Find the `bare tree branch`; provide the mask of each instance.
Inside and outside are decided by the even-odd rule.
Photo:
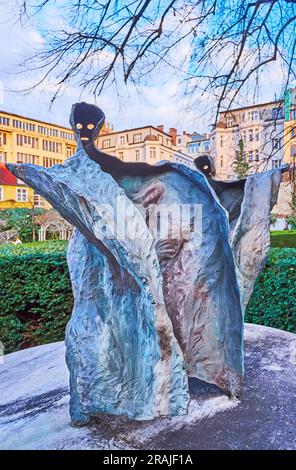
[[[53,102],[64,85],[74,81],[98,95],[115,80],[122,78],[124,82],[132,81],[136,82],[156,72],[164,63],[169,65],[172,74],[176,72],[181,73],[186,84],[186,93],[194,95],[198,82],[200,88],[217,96],[217,117],[220,109],[228,109],[246,87],[253,81],[259,85],[259,73],[271,63],[279,60],[284,64],[285,78],[284,88],[288,86],[290,79],[295,77],[296,23],[296,0],[259,0],[255,1],[219,0],[69,0],[63,6],[63,10],[57,10],[59,22],[49,30],[44,19],[47,8],[55,8],[54,0],[33,1],[33,5],[26,0],[20,0],[20,14],[22,18],[31,17],[40,22],[40,31],[45,39],[45,44],[24,63],[24,70],[38,71],[42,74],[37,86],[50,79],[56,83],[56,92],[53,97]],[[181,69],[175,58],[179,50],[186,46],[191,48]]]

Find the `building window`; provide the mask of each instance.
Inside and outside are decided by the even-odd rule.
[[[39,162],[39,156],[35,155],[18,152],[17,153],[17,163],[22,163],[37,164],[38,166]]]
[[[58,130],[56,129],[50,128],[49,133],[50,136],[54,137],[58,137]]]
[[[74,134],[69,133],[71,132],[60,131],[60,138],[64,139],[65,140],[74,140]]]
[[[281,107],[277,107],[272,109],[272,119],[275,120],[279,119],[283,119],[283,108]]]
[[[231,117],[227,117],[226,120],[226,126],[229,127],[233,126],[234,124],[234,119]]]
[[[53,166],[54,165],[58,164],[62,164],[62,160],[53,158],[43,157],[43,166],[47,168],[49,168]]]
[[[163,160],[164,156],[164,152],[162,150],[160,153],[160,160]]]
[[[278,150],[280,147],[280,139],[272,139],[272,148]]]
[[[46,135],[52,137],[59,137],[59,133],[58,129],[45,127],[46,126],[38,126],[38,132],[41,134]],[[69,140],[73,140],[72,134],[62,131],[60,131],[60,136],[62,139]]]
[[[259,117],[259,112],[257,111],[251,111],[248,113],[249,119],[249,120],[253,122],[258,121]]]
[[[136,150],[135,155],[135,160],[138,161],[140,160],[140,151],[138,150]]]
[[[119,139],[119,143],[120,145],[124,145],[125,143],[125,136],[120,136]]]
[[[43,146],[43,150],[55,153],[62,153],[62,144],[54,141],[47,140],[43,140],[42,144]]]
[[[14,119],[13,122],[13,127],[18,129],[22,129],[26,131],[36,132],[35,131],[35,124],[30,123]]]
[[[2,125],[9,126],[10,124],[10,119],[3,116],[0,116],[0,125]]]
[[[182,139],[180,138],[178,138],[178,144],[181,144],[182,143]]]
[[[248,156],[249,162],[253,162],[253,151],[249,151]]]
[[[4,199],[4,190],[1,186],[0,188],[0,201],[3,201]]]
[[[291,130],[291,138],[295,138],[295,127],[292,127]]]
[[[34,193],[34,207],[44,208],[46,207],[46,203],[45,199],[38,194],[36,193]]]
[[[17,134],[17,145],[20,146],[25,146],[33,148],[38,148],[38,139],[30,136],[19,134]]]
[[[16,191],[16,200],[19,202],[28,202],[28,190],[24,188],[17,188]]]
[[[223,145],[223,135],[221,135],[220,138],[220,146],[222,149]]]
[[[0,163],[7,163],[7,152],[0,152]]]
[[[245,114],[244,111],[241,115],[241,122],[245,122]]]
[[[23,130],[34,132],[35,132],[35,125],[31,123],[23,122],[22,125]]]
[[[249,142],[253,142],[254,138],[253,133],[253,129],[250,129],[249,132]]]
[[[46,127],[42,126],[38,126],[38,132],[41,134],[45,135],[47,134],[47,130]]]
[[[124,158],[124,153],[123,152],[119,152],[118,154],[118,158],[121,160],[125,159]]]
[[[223,157],[221,154],[220,159],[220,166],[223,167]]]
[[[290,119],[292,120],[296,120],[296,109],[292,109],[290,112]]]
[[[155,147],[151,147],[150,150],[150,159],[156,159],[156,149]]]
[[[277,159],[275,160],[273,160],[272,163],[272,167],[273,169],[276,168],[280,167],[281,163],[281,160]]]
[[[102,145],[104,149],[107,148],[111,147],[111,139],[104,139],[102,143]]]
[[[13,127],[19,129],[23,128],[22,127],[22,121],[21,121],[14,119],[13,120]]]
[[[136,134],[134,134],[133,138],[133,142],[136,143],[141,142],[142,140],[142,134],[140,133]]]
[[[67,157],[71,157],[75,152],[75,149],[72,147],[66,146],[66,153]]]
[[[6,133],[0,132],[0,146],[6,145],[7,141],[6,137]]]
[[[256,149],[255,152],[255,161],[259,162],[258,161],[260,160],[259,155],[259,149]]]
[[[260,140],[259,131],[259,129],[255,129],[255,140],[258,141]]]

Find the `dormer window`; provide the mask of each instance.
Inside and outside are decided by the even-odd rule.
[[[228,127],[232,127],[234,124],[234,119],[231,117],[227,117],[226,120],[226,126]]]

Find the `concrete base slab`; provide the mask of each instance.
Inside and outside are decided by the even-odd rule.
[[[69,400],[68,373],[64,358],[65,351],[63,343],[55,343],[28,349],[7,355],[0,367],[0,449],[163,449],[183,450],[200,449],[296,449],[296,336],[279,330],[253,325],[245,325],[245,364],[246,374],[241,400],[231,400],[215,387],[195,379],[189,379],[192,398],[187,416],[143,422],[130,421],[124,418],[101,414],[89,427],[73,428],[70,424],[68,405]]]

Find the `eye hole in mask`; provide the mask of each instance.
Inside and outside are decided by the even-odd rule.
[[[95,127],[93,123],[89,123],[87,126],[88,129],[91,130],[95,128],[93,127]]]
[[[82,129],[83,127],[84,126],[80,123],[77,123],[76,126],[77,129]]]

